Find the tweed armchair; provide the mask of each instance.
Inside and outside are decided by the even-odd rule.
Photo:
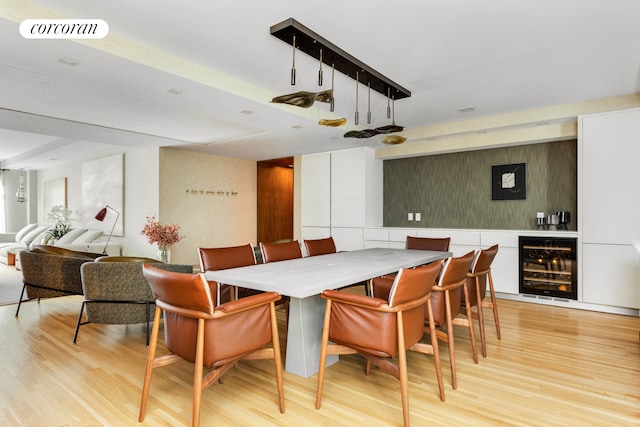
[[[91,262],[101,254],[94,254],[74,251],[44,245],[34,247],[30,250],[22,250],[20,253],[23,278],[23,288],[15,316],[18,317],[25,293],[29,300],[57,297],[69,295],[82,295],[82,287],[80,271],[81,264]]]
[[[149,325],[155,309],[155,299],[148,282],[144,277],[142,267],[144,262],[153,261],[155,266],[172,272],[192,273],[194,268],[190,265],[172,264],[162,264],[155,260],[149,260],[145,258],[135,258],[119,257],[112,259],[98,258],[96,262],[83,264],[81,268],[82,288],[84,297],[78,318],[73,343],[76,343],[80,326],[90,323],[113,324],[132,324],[147,323],[146,342],[149,343]],[[82,321],[84,313],[87,319]]]

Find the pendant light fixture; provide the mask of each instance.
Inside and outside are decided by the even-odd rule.
[[[392,94],[391,101],[391,112],[392,124],[376,128],[379,133],[384,134],[394,133],[403,131],[404,127],[396,125],[395,120],[395,98]]]
[[[358,95],[359,77],[359,73],[360,72],[356,71],[356,99],[355,114],[355,118],[354,122],[356,126],[357,125],[359,124],[359,120],[358,101]]]
[[[334,86],[334,78],[335,68],[335,64],[332,64],[331,84],[331,90],[333,94]],[[334,112],[335,108],[334,98],[332,96],[330,107],[330,111],[333,112]]]
[[[391,118],[391,114],[390,97],[390,88],[388,88],[387,93],[387,98],[388,102],[387,107],[387,118]]]
[[[323,55],[322,47],[319,52],[319,65],[318,82],[318,86],[322,86],[323,85],[323,81],[322,60],[322,53]]]
[[[22,171],[21,169],[19,181],[19,186],[16,192],[16,202],[20,203],[24,203],[26,200],[26,193],[24,183],[23,169]]]
[[[296,83],[296,76],[295,61],[296,41],[296,37],[294,33],[293,38],[293,44],[292,42],[293,50],[292,62],[291,77],[291,85],[295,85]]]
[[[369,81],[368,86],[368,105],[367,120],[367,124],[371,124],[371,107],[370,103],[371,97],[371,84]]]

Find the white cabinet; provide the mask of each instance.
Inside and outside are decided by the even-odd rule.
[[[583,274],[582,301],[589,303],[638,309],[640,308],[640,282],[638,266],[638,254],[633,246],[619,245],[583,244],[582,270]]]
[[[519,294],[519,245],[518,241],[519,233],[495,231],[483,231],[480,235],[480,247],[486,249],[498,243],[499,249],[491,268],[495,291],[500,293],[515,294]]]
[[[638,277],[637,256],[631,242],[640,238],[640,197],[636,187],[640,179],[638,164],[640,160],[640,108],[583,116],[579,118],[579,213],[579,229],[582,235],[582,298],[584,302],[640,309],[640,281]]]
[[[358,148],[331,152],[331,227],[353,227],[382,226],[383,186],[383,165],[382,160],[375,159],[373,150],[368,148]]]
[[[582,226],[583,243],[631,244],[632,240],[640,238],[640,197],[636,187],[640,181],[640,108],[619,111],[580,117],[580,136],[579,147],[582,151],[581,188],[581,205],[580,214]]]
[[[348,251],[364,249],[364,229],[359,227],[354,227],[350,228],[346,227],[332,227],[331,231],[336,247],[337,251]]]
[[[301,221],[303,227],[330,227],[331,223],[330,215],[331,197],[331,172],[330,163],[331,157],[329,153],[318,153],[320,154],[304,155],[301,159]]]
[[[301,199],[301,214],[303,235],[322,234],[330,226],[330,233],[334,238],[338,250],[360,249],[364,247],[364,226],[382,226],[383,184],[383,161],[375,158],[374,150],[366,147],[302,156]],[[323,230],[314,230],[313,227],[319,227]]]

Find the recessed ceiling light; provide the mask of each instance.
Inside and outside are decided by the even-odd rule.
[[[249,110],[243,110],[239,112],[242,114],[248,115],[253,114],[253,111]]]
[[[178,89],[172,88],[168,90],[167,89],[167,93],[174,94],[172,95],[177,95],[182,94],[182,91]]]
[[[66,65],[74,66],[74,67],[80,64],[82,62],[78,60],[73,58],[67,57],[62,57],[57,61]]]
[[[464,106],[466,107],[462,107],[458,108],[458,111],[462,113],[464,113],[476,111],[475,107],[471,106]]]

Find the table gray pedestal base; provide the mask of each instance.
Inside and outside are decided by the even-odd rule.
[[[290,297],[285,371],[307,378],[318,372],[320,355],[322,332],[326,301],[317,295],[304,298]],[[326,367],[336,363],[340,357],[336,355],[328,355]]]

